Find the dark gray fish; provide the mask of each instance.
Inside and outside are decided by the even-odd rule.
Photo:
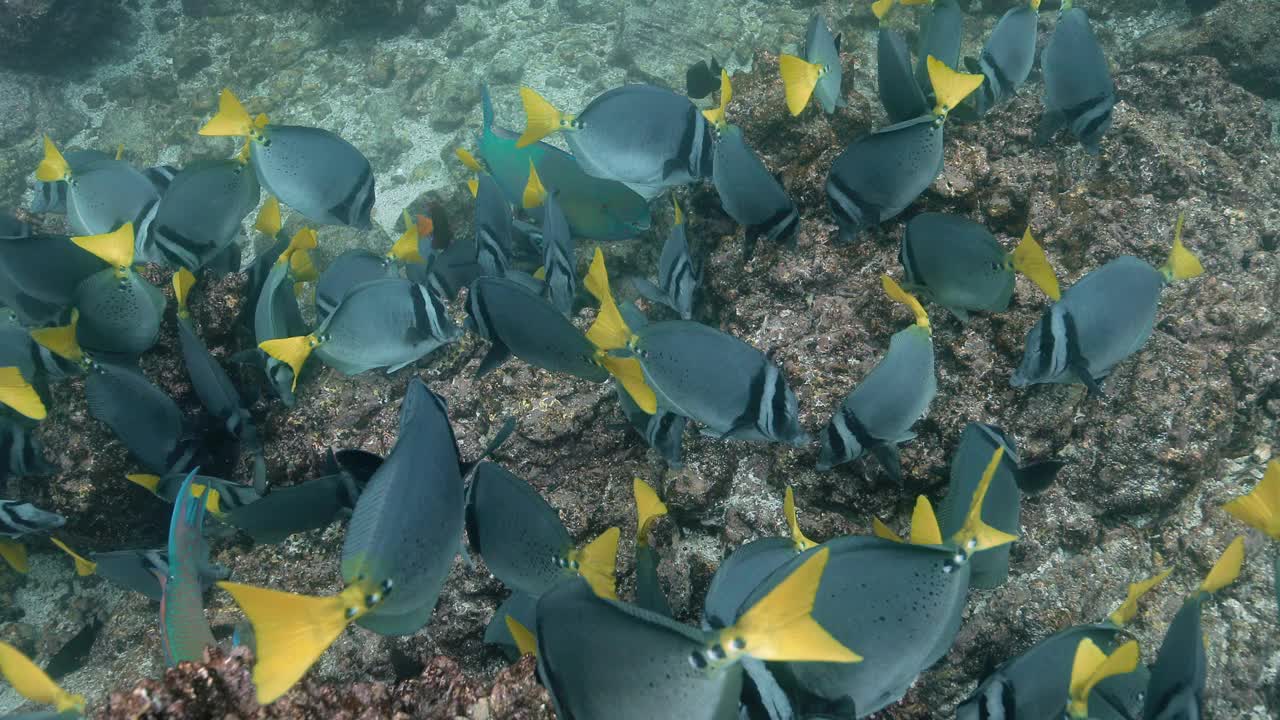
[[[925,415],[937,391],[933,344],[928,327],[914,325],[895,334],[885,356],[845,399],[824,429],[818,469],[825,470],[856,459],[868,451],[876,456],[893,479],[901,482],[901,471],[897,445],[916,437],[909,429]]]
[[[368,229],[372,226],[370,216],[375,199],[375,183],[370,163],[355,147],[335,134],[319,128],[269,125],[251,143],[250,160],[263,187],[283,203],[315,223]]]
[[[125,223],[135,223],[135,229],[143,227],[143,220],[159,201],[159,194],[151,180],[127,162],[111,159],[101,159],[88,164],[83,171],[71,174],[68,180],[67,214],[73,235],[88,236],[108,233]]]
[[[711,174],[713,141],[709,123],[686,96],[653,85],[633,84],[609,90],[592,100],[576,117],[562,113],[526,86],[521,92],[529,122],[517,146],[527,146],[557,131],[565,130],[565,140],[578,163],[588,175],[623,182],[646,198],[653,198],[665,188],[687,184]]]
[[[615,383],[615,390],[622,410],[631,425],[641,436],[649,446],[659,453],[671,468],[682,468],[682,444],[687,418],[668,411],[659,406],[657,412],[651,416],[639,407],[623,387]]]
[[[1048,142],[1058,130],[1067,127],[1091,154],[1099,154],[1101,140],[1111,125],[1116,96],[1108,62],[1094,34],[1084,10],[1071,7],[1068,1],[1060,14],[1053,33],[1041,56],[1045,90],[1044,99],[1045,110],[1036,135],[1037,143]]]
[[[511,618],[528,631],[535,627],[537,598],[522,592],[515,591],[496,609],[493,617],[486,627],[483,640],[485,644],[499,646],[508,659],[513,661],[519,658],[519,651],[516,640],[512,635],[506,620]]]
[[[42,476],[51,474],[57,469],[46,459],[43,445],[38,436],[34,423],[17,418],[14,413],[0,412],[0,483],[7,482],[10,477]]]
[[[270,273],[281,254],[289,247],[289,237],[280,231],[270,246],[258,253],[244,271],[247,279],[244,289],[244,302],[238,322],[252,333],[260,296]]]
[[[183,446],[184,420],[181,412],[171,398],[148,380],[137,366],[96,360],[91,362],[86,372],[85,389],[90,415],[107,425],[141,464],[153,472],[162,476],[174,471],[181,471],[190,453]]]
[[[545,293],[550,303],[567,316],[571,315],[577,291],[576,259],[573,240],[567,220],[554,191],[547,195],[543,205],[543,223],[542,227],[544,242],[543,266],[545,274]]]
[[[879,29],[877,49],[877,72],[878,94],[891,124],[900,123],[927,114],[930,109],[923,92],[913,73],[911,59],[905,40],[900,33],[882,25]]]
[[[65,519],[59,514],[42,510],[28,502],[0,499],[0,538],[15,539],[31,534],[48,532],[61,527],[65,524]]]
[[[256,502],[230,510],[220,519],[246,532],[258,543],[273,544],[281,542],[293,534],[325,527],[352,512],[360,495],[383,459],[363,451],[344,450],[333,455],[334,459],[327,474],[300,484],[276,489]]]
[[[259,294],[254,314],[254,328],[255,342],[259,347],[263,342],[306,335],[309,329],[302,317],[295,290],[295,284],[298,279],[293,269],[293,256],[299,253],[305,253],[307,247],[314,247],[314,235],[309,243],[301,230],[278,257],[268,273]],[[296,382],[295,372],[290,365],[261,353],[269,385],[287,407],[292,407],[295,401],[294,388]]]
[[[36,180],[33,190],[33,199],[30,209],[31,213],[46,213],[65,214],[67,210],[67,198],[68,182],[64,180],[44,181]],[[101,160],[113,160],[112,156],[96,150],[69,150],[63,154],[72,172],[82,171],[91,164]]]
[[[504,275],[510,260],[512,249],[512,219],[511,210],[501,189],[493,178],[485,173],[481,173],[478,180],[475,215],[477,261],[484,275],[500,277]]]
[[[932,184],[943,168],[943,118],[929,114],[875,131],[849,145],[833,163],[826,186],[829,204],[839,228],[841,242],[852,242],[862,232],[898,215]]]
[[[263,496],[251,487],[220,478],[196,474],[191,478],[197,493],[202,493],[204,487],[210,487],[209,508],[221,516],[221,514],[258,502]],[[129,480],[143,487],[171,505],[177,502],[183,483],[190,474],[182,472],[171,472],[163,476],[135,474],[127,476]]]
[[[959,67],[960,54],[963,35],[963,14],[956,0],[930,0],[931,9],[921,22],[920,43],[917,54],[916,80],[928,99],[932,100],[934,96],[933,87],[926,60],[930,55],[953,69]]]
[[[528,364],[553,372],[562,372],[594,382],[602,382],[610,376],[596,359],[596,348],[581,331],[536,292],[511,279],[485,276],[475,279],[468,296],[468,327],[492,344],[477,373],[483,374],[495,369],[513,354]]]
[[[442,346],[457,340],[462,331],[453,324],[446,307],[425,287],[401,278],[389,278],[369,282],[350,290],[335,310],[315,332],[315,353],[322,362],[347,375],[353,375],[377,368],[386,368],[389,374],[413,363]]]
[[[726,125],[720,130],[714,146],[713,183],[726,213],[745,228],[744,256],[751,257],[757,238],[763,235],[769,242],[783,243],[791,240],[799,226],[798,210],[781,185],[751,148],[746,145],[740,128],[734,125]]]
[[[721,562],[711,580],[704,603],[702,624],[706,629],[720,629],[730,626],[738,616],[739,610],[751,594],[775,571],[795,558],[802,550],[789,538],[767,537],[755,540],[739,547]]]
[[[65,235],[28,235],[23,237],[0,238],[0,303],[14,312],[24,325],[37,326],[61,320],[64,310],[73,304],[78,286],[82,281],[107,267],[103,261],[74,243]]]
[[[677,205],[676,220],[665,241],[658,263],[658,285],[654,284],[643,278],[633,278],[633,285],[639,294],[652,302],[665,305],[675,311],[685,320],[691,320],[695,293],[701,281],[701,267],[691,256],[687,235],[687,226]],[[630,327],[638,326],[629,322]]]
[[[362,284],[376,280],[398,277],[398,268],[393,259],[362,248],[358,248],[345,251],[330,263],[317,280],[315,298],[317,321],[321,323],[331,315],[349,291]]]
[[[670,513],[667,507],[662,501],[653,487],[639,478],[633,478],[633,495],[636,503],[637,525],[635,544],[635,556],[636,606],[671,618],[672,610],[661,585],[658,570],[660,559],[658,552],[652,545],[652,525],[655,520]]]
[[[0,213],[0,241],[28,238],[31,236],[31,227],[29,223],[20,220],[6,213]]]
[[[721,66],[714,57],[709,61],[701,60],[689,66],[686,72],[686,94],[692,99],[704,99],[720,87]]]
[[[981,72],[986,80],[973,96],[975,116],[981,117],[998,105],[1010,100],[1027,80],[1034,65],[1039,14],[1032,5],[1038,5],[1038,0],[1032,0],[1032,4],[1024,4],[1010,9],[1001,18],[989,37],[975,66],[969,65],[970,72]]]
[[[816,82],[813,93],[826,113],[830,114],[847,104],[842,95],[842,67],[839,54],[842,36],[832,34],[821,14],[815,13],[810,19],[806,30],[805,51],[805,60],[825,68]]]
[[[810,440],[799,425],[797,400],[780,369],[756,348],[728,334],[693,321],[676,320],[656,323],[635,330],[634,347],[646,382],[656,395],[658,406],[703,424],[705,433],[718,438],[785,443],[800,446]]]
[[[193,272],[198,272],[219,258],[235,241],[244,219],[258,204],[261,192],[259,182],[253,170],[237,160],[198,161],[185,168],[175,176],[159,202],[148,233],[140,228],[139,234],[148,250],[138,256],[143,259],[162,261],[172,267],[184,267]]]
[[[158,338],[166,302],[163,293],[131,269],[122,270],[108,268],[88,277],[78,287],[73,301],[80,314],[77,326],[77,342],[88,351],[128,355],[140,355],[153,347]]]

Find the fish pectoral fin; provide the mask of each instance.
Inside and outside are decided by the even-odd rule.
[[[943,306],[961,323],[967,325],[971,319],[970,313],[964,308],[948,306]]]
[[[1030,494],[1038,494],[1048,489],[1053,483],[1058,473],[1067,463],[1059,460],[1047,460],[1031,463],[1019,469],[1015,477],[1015,482],[1022,492]]]
[[[871,454],[877,458],[888,475],[901,486],[903,482],[900,455],[897,445],[891,442],[880,442],[869,448]]]
[[[489,350],[481,361],[480,365],[477,370],[476,376],[480,377],[496,369],[506,362],[512,355],[508,347],[500,341],[494,340]]]
[[[1066,126],[1067,122],[1067,118],[1065,114],[1060,111],[1054,110],[1046,110],[1042,116],[1033,141],[1035,145],[1044,145],[1048,143],[1056,133]]]

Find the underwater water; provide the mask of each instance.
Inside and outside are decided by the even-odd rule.
[[[1138,641],[1137,662],[1092,696],[1091,717],[1280,717],[1279,524],[1280,332],[1280,16],[1268,0],[1001,0],[871,1],[451,0],[12,0],[0,3],[0,359],[0,556],[0,714],[68,709],[96,717],[250,716],[492,718],[633,717],[977,717],[1057,718],[1070,708],[1075,636],[1049,662],[1026,653],[1075,626],[1101,623],[1125,602],[1128,585],[1170,570],[1117,629],[1093,630],[1104,654]],[[520,660],[499,607],[515,589],[537,597],[510,613],[534,634],[540,658]],[[735,550],[764,539],[759,575],[733,563]],[[1018,537],[1003,547],[969,509],[976,494],[986,523]],[[609,612],[615,596],[672,618]],[[70,696],[42,685],[19,653],[47,672]],[[997,447],[1003,453],[985,495],[976,491]],[[338,601],[255,596],[247,586]]]

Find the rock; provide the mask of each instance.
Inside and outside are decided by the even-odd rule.
[[[1216,58],[1227,70],[1232,80],[1253,92],[1268,98],[1280,97],[1280,18],[1270,0],[1226,0],[1184,25],[1162,28],[1143,37],[1134,49],[1134,57],[1143,60],[1175,61],[1189,55],[1207,55]]]
[[[86,65],[94,61],[118,34],[117,22],[122,16],[119,0],[105,0],[87,3],[76,0],[7,0],[0,4],[0,65],[35,72],[56,72],[69,67]]]
[[[420,35],[424,37],[434,37],[445,31],[457,16],[456,0],[425,0],[417,16],[416,25]]]
[[[4,112],[0,113],[0,146],[10,145],[28,136],[34,128],[33,123],[35,115],[31,90],[23,82],[8,74],[0,76],[0,107],[4,107]]]

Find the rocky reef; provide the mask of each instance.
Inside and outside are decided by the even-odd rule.
[[[1009,312],[961,324],[933,307],[940,393],[903,452],[904,489],[866,460],[819,474],[816,449],[730,444],[689,434],[683,470],[671,470],[626,426],[611,389],[510,363],[482,379],[473,375],[486,346],[472,335],[396,375],[345,376],[315,367],[304,376],[295,410],[264,399],[254,404],[273,482],[283,486],[314,477],[329,446],[387,452],[395,438],[398,402],[413,372],[446,398],[464,455],[476,456],[506,416],[520,424],[496,459],[542,491],[579,541],[621,525],[620,595],[630,595],[631,477],[648,479],[672,508],[653,533],[672,606],[681,619],[694,621],[714,568],[729,550],[756,537],[783,534],[782,489],[794,485],[805,532],[814,539],[869,531],[871,516],[905,527],[916,493],[939,499],[959,432],[971,419],[998,424],[1017,437],[1026,457],[1069,461],[1054,489],[1026,500],[1009,583],[995,591],[972,591],[964,625],[952,651],[881,717],[901,720],[946,717],[986,671],[1060,628],[1103,617],[1123,599],[1125,584],[1170,566],[1174,574],[1146,603],[1133,629],[1149,662],[1175,609],[1233,536],[1246,533],[1248,561],[1241,579],[1205,607],[1210,717],[1260,720],[1280,715],[1280,634],[1268,542],[1235,522],[1218,506],[1255,484],[1280,435],[1280,148],[1267,103],[1278,100],[1276,16],[1266,0],[1204,2],[1084,1],[1113,65],[1120,101],[1100,158],[1067,144],[1032,145],[1040,108],[1038,72],[1016,100],[975,125],[948,124],[945,173],[909,211],[957,212],[984,223],[1008,246],[1031,224],[1067,285],[1119,254],[1162,261],[1179,211],[1187,213],[1185,241],[1205,263],[1205,277],[1166,289],[1154,335],[1143,351],[1117,368],[1098,397],[1074,386],[1008,387],[1026,335],[1046,300],[1022,277]],[[735,73],[731,115],[803,213],[796,248],[761,246],[744,265],[741,230],[723,213],[710,186],[681,191],[694,251],[706,259],[700,318],[772,353],[798,392],[805,429],[816,432],[910,318],[881,295],[877,275],[898,273],[899,222],[888,223],[851,246],[838,245],[822,187],[832,160],[850,140],[886,122],[875,95],[875,20],[864,3],[750,1],[732,4],[549,0],[478,2],[295,0],[245,12],[242,2],[143,0],[121,6],[136,34],[85,75],[55,79],[20,69],[0,75],[0,94],[22,111],[0,115],[0,193],[6,206],[22,207],[43,132],[73,147],[125,147],[139,165],[227,154],[231,144],[193,137],[223,85],[235,87],[253,111],[338,131],[367,153],[379,177],[377,218],[388,230],[402,208],[429,208],[455,235],[471,234],[471,201],[451,151],[470,144],[479,125],[478,82],[489,81],[503,125],[521,125],[515,87],[527,82],[567,109],[628,79],[682,87],[685,65],[714,55]],[[68,559],[36,546],[30,576],[0,571],[0,637],[46,661],[96,619],[102,623],[81,668],[62,679],[102,717],[291,717],[552,718],[528,660],[511,667],[480,636],[504,590],[485,571],[457,562],[429,627],[409,638],[346,632],[296,690],[268,709],[252,701],[243,649],[164,671],[154,605],[72,572]],[[59,475],[11,482],[5,491],[67,515],[64,539],[83,551],[161,544],[169,508],[123,478],[135,469],[117,441],[88,415],[79,381],[58,385],[41,436]],[[264,547],[230,533],[214,542],[215,556],[240,581],[308,593],[336,592],[343,527],[339,525]],[[794,48],[815,9],[843,33],[846,109],[833,116],[787,114],[775,53]],[[239,349],[233,329],[243,277],[233,275],[196,291],[193,318],[210,348],[224,361]],[[199,403],[186,381],[171,317],[143,369],[195,419]],[[650,237],[605,246],[614,276],[651,273],[669,219],[659,219]],[[1011,0],[968,2],[965,53],[972,54]],[[322,229],[321,250],[387,246],[386,233]],[[207,598],[210,622],[223,631],[240,617],[230,597],[214,591]],[[913,36],[913,14],[898,9],[891,22]],[[1045,0],[1040,30],[1052,28],[1057,2]],[[349,11],[366,15],[347,32],[337,33]],[[20,701],[4,687],[0,712]]]

